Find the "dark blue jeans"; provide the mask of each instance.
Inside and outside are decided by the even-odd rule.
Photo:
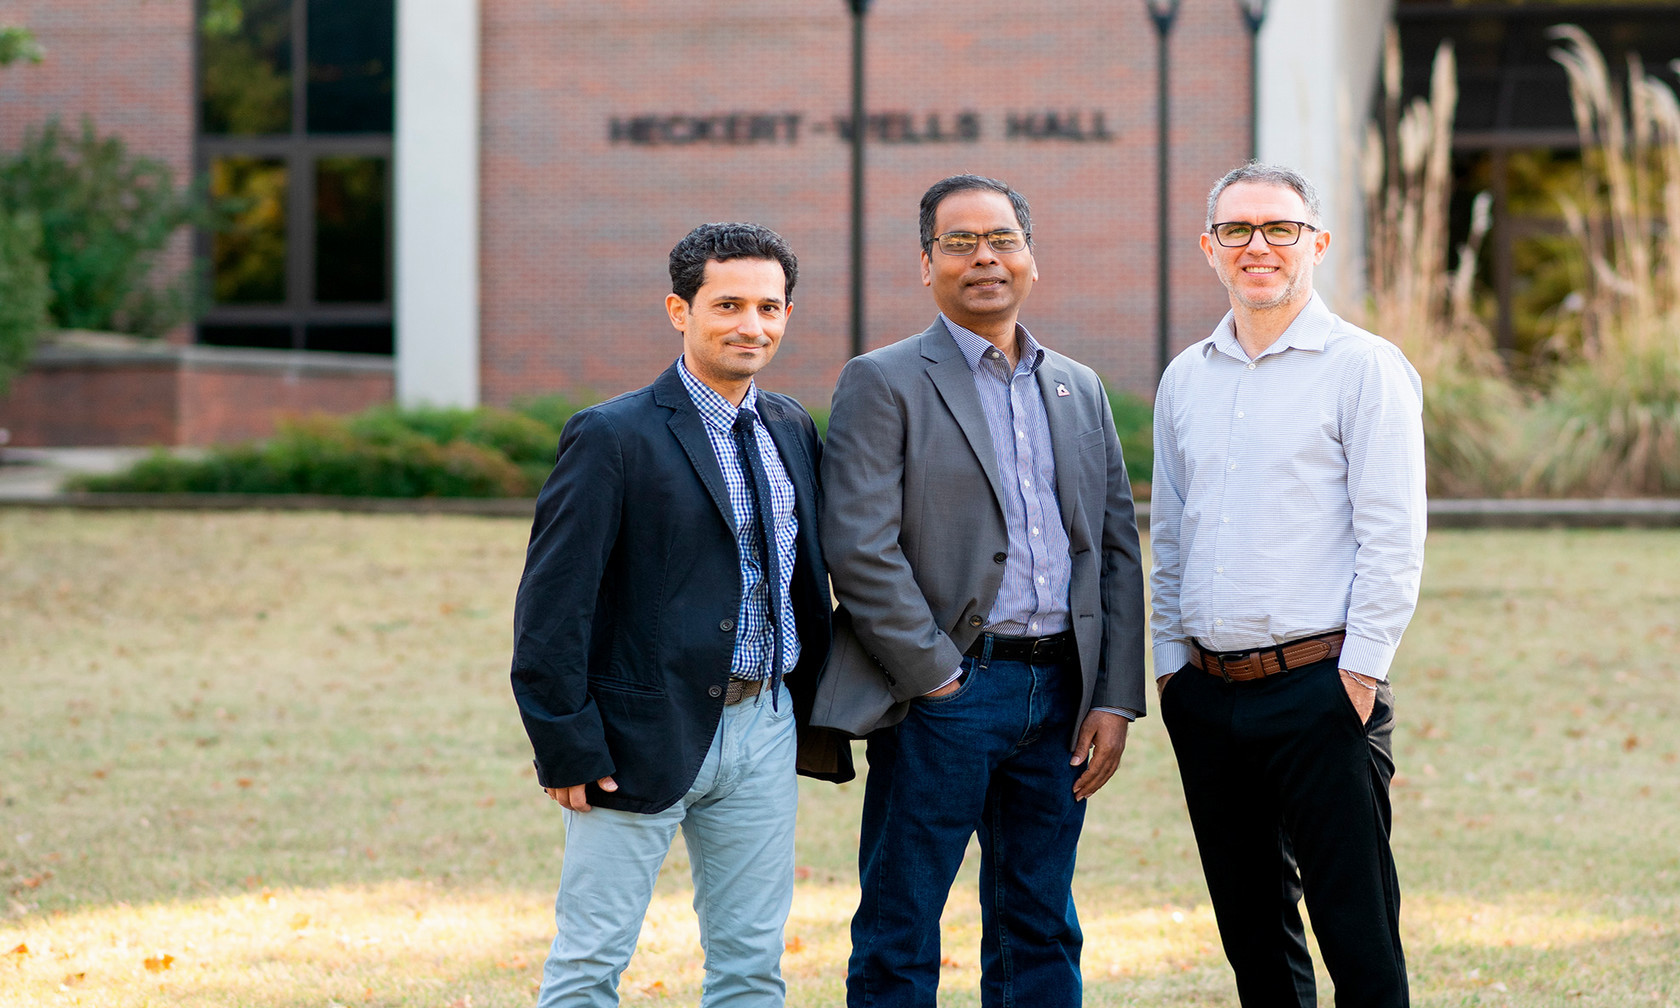
[[[981,843],[982,1004],[990,1008],[1029,1004],[1037,1008],[1072,1008],[1081,1002],[1080,956],[1082,940],[1070,888],[1085,805],[1073,799],[1072,786],[1082,768],[1068,765],[1079,696],[1079,674],[1076,665],[1041,665],[967,658],[961,687],[946,697],[916,700],[903,723],[870,735],[859,860],[862,896],[852,923],[853,950],[848,969],[848,1005],[854,1008],[935,1008],[940,966],[940,917],[969,840],[978,829]]]

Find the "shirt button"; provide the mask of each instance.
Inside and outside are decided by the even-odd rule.
[[[1213,623],[1217,626],[1222,626],[1223,622],[1222,618],[1216,618]]]
[[[1246,370],[1254,370],[1257,364],[1251,362],[1246,365]]]
[[[1222,524],[1229,524],[1229,517],[1222,517],[1221,520]]]
[[[1229,468],[1230,471],[1235,471],[1237,468],[1237,463],[1232,462],[1234,463],[1230,463]]]
[[[708,695],[714,699],[722,696],[724,691],[721,686],[713,685],[708,690]]]
[[[1024,439],[1026,436],[1024,432],[1025,431],[1017,430],[1017,437]]]
[[[733,620],[726,618],[719,623],[719,629],[725,632],[729,632],[733,630],[735,625]]]
[[[1045,577],[1039,576],[1037,579],[1037,583],[1041,584],[1045,584]]]
[[[1023,487],[1030,489],[1032,484],[1031,484],[1030,480],[1024,479],[1022,481]]]
[[[1237,419],[1241,419],[1245,417],[1245,413],[1239,410],[1236,414]]]
[[[1035,526],[1031,531],[1032,535],[1036,536],[1040,534],[1040,530]]]
[[[1216,566],[1216,573],[1223,574],[1224,570],[1223,566]]]

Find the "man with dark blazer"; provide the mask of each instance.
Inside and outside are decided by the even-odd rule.
[[[538,996],[542,1008],[616,1005],[618,979],[632,954],[658,872],[679,827],[687,840],[706,967],[702,1005],[775,1008],[784,1002],[779,963],[793,883],[796,721],[806,722],[830,633],[828,578],[817,542],[819,441],[811,418],[794,399],[759,389],[753,378],[775,355],[787,321],[798,263],[781,236],[752,224],[708,224],[692,230],[671,252],[667,313],[682,337],[683,353],[653,384],[576,413],[563,430],[555,468],[541,493],[516,604],[512,685],[535,754],[538,782],[565,811],[566,847],[556,908],[557,931]],[[842,753],[834,778],[850,777],[849,755]]]
[[[838,600],[835,645],[816,698],[812,722],[867,739],[868,763],[859,858],[862,894],[853,922],[847,1003],[874,1008],[935,1006],[940,966],[939,921],[967,844],[977,829],[981,838],[982,1005],[1057,1008],[1081,1004],[1080,931],[1070,889],[1085,802],[1118,768],[1130,720],[1145,713],[1143,592],[1135,511],[1108,400],[1095,372],[1039,344],[1016,318],[1036,278],[1028,203],[1004,182],[967,174],[936,183],[921,199],[922,276],[941,312],[926,332],[851,360],[835,388],[823,464],[822,537]]]

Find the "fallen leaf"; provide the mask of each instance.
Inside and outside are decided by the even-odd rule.
[[[811,868],[807,866],[798,866],[795,870],[795,878],[798,880],[807,880],[811,878],[813,873]]]
[[[84,981],[86,976],[85,971],[66,975],[61,982],[61,987],[73,987],[78,985]]]
[[[802,939],[798,935],[786,940],[784,947],[786,952],[795,954],[803,951],[804,945]]]
[[[1626,737],[1622,744],[1623,751],[1631,751],[1639,747],[1640,741],[1637,735],[1631,734]]]
[[[19,945],[11,950],[9,954],[22,956],[29,954],[29,949],[26,943],[20,943]]]
[[[238,787],[247,789],[252,787],[254,782],[251,778],[245,777],[237,778],[235,783]]]
[[[291,919],[289,923],[290,927],[294,930],[302,930],[308,926],[310,922],[309,916],[304,913],[297,913]]]
[[[151,972],[159,972],[170,969],[175,960],[173,955],[165,954],[159,957],[149,957],[144,960],[144,965],[147,970]]]

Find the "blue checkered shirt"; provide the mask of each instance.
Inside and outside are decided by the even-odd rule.
[[[698,411],[724,476],[734,520],[742,588],[731,674],[733,678],[762,679],[770,676],[774,637],[769,618],[769,595],[758,557],[758,517],[754,509],[750,478],[740,459],[732,429],[740,409],[756,412],[756,382],[750,385],[739,409],[691,374],[680,356],[679,374]],[[760,417],[755,436],[771,492],[774,521],[775,562],[781,586],[782,667],[785,673],[793,671],[801,651],[790,591],[798,529],[794,486]]]

